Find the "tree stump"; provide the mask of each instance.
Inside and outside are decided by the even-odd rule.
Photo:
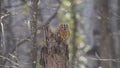
[[[62,41],[62,39],[60,37],[53,33],[49,27],[48,25],[45,29],[46,34],[45,35],[46,41],[45,39],[46,43],[45,41],[46,44],[41,48],[40,57],[41,55],[40,59],[40,63],[42,66],[42,68],[68,68],[68,64],[69,56],[68,44],[66,42]]]

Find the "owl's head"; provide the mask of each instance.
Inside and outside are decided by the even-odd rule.
[[[60,24],[59,27],[59,29],[66,30],[70,29],[69,28],[69,25],[67,24]]]

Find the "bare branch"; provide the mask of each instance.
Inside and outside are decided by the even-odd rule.
[[[56,9],[56,10],[53,14],[53,15],[49,17],[49,18],[41,28],[41,26],[37,28],[40,29],[44,26],[48,25],[56,16],[60,8],[62,2],[59,0],[57,0],[59,4],[57,8]]]
[[[118,62],[120,62],[120,60],[118,59],[104,59],[98,58],[100,59],[96,58],[89,58],[87,59],[94,60],[106,61]]]
[[[5,67],[10,68],[10,67],[14,68],[18,68],[16,66],[12,66],[4,65],[0,65],[0,67]]]
[[[11,14],[6,13],[8,14],[6,14],[2,16],[1,15],[1,19],[3,19]]]
[[[59,0],[57,0],[59,4],[59,5],[56,10],[53,14],[51,17],[50,15],[50,17],[45,23],[45,25],[38,27],[37,30],[42,29],[43,29],[43,26],[45,26],[49,24],[52,20],[53,19],[55,18],[60,8],[62,2]],[[29,41],[29,40],[31,36],[26,37],[28,38],[21,40],[18,44],[17,42],[16,47],[13,48],[12,52],[14,52],[15,50],[17,49],[15,48],[20,46],[24,43],[28,41]]]
[[[59,4],[59,5],[56,10],[50,18],[46,21],[45,25],[49,24],[52,20],[53,19],[55,18],[58,12],[58,11],[60,8],[62,2],[59,0],[57,0]]]
[[[16,47],[18,47],[22,45],[24,43],[28,41],[30,41],[30,37],[26,37],[28,38],[24,39],[17,43],[15,47],[13,48],[11,52],[14,53],[12,52],[16,51]]]
[[[6,57],[0,55],[0,59],[1,58],[5,59],[17,66],[19,66],[19,64],[13,61]]]

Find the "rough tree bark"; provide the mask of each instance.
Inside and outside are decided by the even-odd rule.
[[[49,25],[48,25],[44,27],[45,32],[44,30],[45,41],[45,45],[41,48],[40,57],[41,55],[40,59],[40,63],[42,66],[42,68],[68,68],[68,58],[69,60],[68,55],[68,44],[66,42],[62,41],[60,37],[59,37],[55,34],[53,33],[49,27]]]
[[[108,2],[109,4],[108,0],[94,0],[95,2],[95,8],[98,12],[98,14],[100,18],[99,22],[100,20],[101,30],[101,39],[100,52],[101,59],[110,59],[110,34],[109,23],[110,25],[109,20],[109,9],[108,5],[109,7]],[[101,64],[102,68],[110,68],[110,61],[101,61]]]
[[[36,68],[36,64],[37,60],[36,62],[37,58],[37,43],[36,45],[37,41],[36,40],[37,28],[38,14],[38,1],[40,0],[31,0],[32,4],[32,10],[31,8],[32,16],[31,28],[32,36],[32,40],[31,38],[32,45],[33,47],[31,52],[32,56],[32,65],[33,67],[31,68]]]

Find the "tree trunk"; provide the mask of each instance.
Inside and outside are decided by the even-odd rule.
[[[32,10],[31,8],[32,15],[32,19],[31,26],[32,38],[31,36],[32,40],[31,38],[32,46],[33,47],[31,52],[32,54],[32,65],[33,67],[31,68],[36,68],[37,58],[37,46],[36,42],[37,44],[36,36],[37,32],[37,28],[38,14],[38,1],[40,0],[31,0],[32,2]]]
[[[77,51],[77,46],[76,42],[77,36],[76,37],[78,23],[77,21],[76,14],[76,5],[75,1],[77,0],[73,1],[75,0],[71,0],[71,17],[73,21],[74,25],[73,23],[73,30],[71,31],[73,31],[72,44],[73,45],[72,48],[72,56],[71,63],[72,61],[71,68],[74,68],[75,64],[75,60]]]
[[[100,18],[99,23],[100,21],[101,29],[101,40],[100,53],[101,59],[110,59],[110,34],[109,23],[109,19],[108,21],[109,17],[108,19],[109,15],[108,1],[109,0],[95,0],[95,8],[97,11],[98,15]],[[110,62],[111,61],[101,61],[101,64],[102,68],[110,68],[110,64],[109,66]]]
[[[40,57],[41,55],[40,59],[40,63],[42,66],[42,68],[68,68],[68,58],[69,60],[68,55],[68,46],[66,42],[62,41],[60,37],[56,36],[55,34],[50,31],[52,30],[49,31],[50,28],[46,27],[48,28],[45,27],[45,32],[47,33],[44,34],[46,38],[45,43],[45,44],[42,48],[40,54],[41,52]]]

